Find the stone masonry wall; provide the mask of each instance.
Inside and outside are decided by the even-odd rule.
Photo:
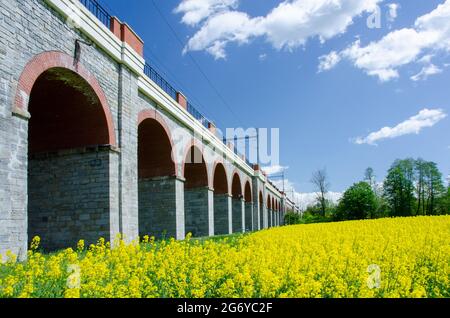
[[[238,233],[243,231],[242,212],[242,201],[239,199],[233,199],[232,202],[232,219],[233,233]]]
[[[253,203],[249,202],[246,202],[245,205],[245,230],[246,232],[253,231]]]
[[[27,243],[30,239],[27,232],[28,222],[28,118],[12,112],[19,79],[27,64],[36,56],[45,52],[60,52],[68,56],[74,56],[76,39],[91,42],[81,31],[68,24],[65,18],[43,0],[0,0],[0,255],[10,250],[21,258],[26,257]],[[157,111],[167,123],[170,131],[183,126],[181,122],[149,98],[145,97],[139,92],[137,75],[133,73],[125,66],[118,63],[94,43],[91,47],[83,44],[79,62],[95,78],[105,95],[107,103],[112,115],[118,151],[109,154],[109,165],[106,170],[109,175],[109,229],[108,234],[111,238],[121,231],[128,240],[135,239],[139,232],[137,154],[137,121],[139,112],[145,109],[151,109]],[[214,227],[213,198],[211,192],[205,192],[203,200],[195,199],[196,195],[186,192],[188,202],[202,201],[200,218],[192,218],[192,212],[198,204],[185,204],[183,181],[177,180],[175,184],[175,237],[182,240],[187,232],[185,224],[193,224],[193,229],[201,234],[210,234]],[[265,186],[254,178],[253,184],[255,203],[259,191],[263,191],[266,197]],[[255,204],[255,212],[254,225],[260,218],[262,224],[267,224],[267,216],[262,206],[260,216]],[[229,176],[234,168],[233,163],[225,164]],[[187,134],[192,134],[191,130],[184,125]],[[181,165],[177,174],[181,176]],[[185,221],[185,214],[191,218]],[[207,214],[210,220],[203,220]],[[97,239],[103,233],[96,233]],[[25,101],[30,96],[22,96]],[[232,216],[229,210],[229,221]]]
[[[174,178],[158,178],[154,179],[145,179],[139,180],[139,235],[142,237],[146,235],[153,236],[157,238],[163,238],[176,237],[176,213],[177,209],[176,204],[177,203],[176,196],[176,184],[177,180]]]
[[[215,235],[224,235],[229,234],[229,209],[231,208],[229,205],[229,194],[223,195],[214,195],[214,223]]]
[[[186,233],[192,233],[193,237],[203,237],[209,235],[209,188],[197,188],[195,189],[185,190],[185,229]]]
[[[50,251],[76,245],[79,239],[84,239],[87,244],[95,243],[101,236],[110,241],[110,200],[109,150],[98,151],[91,149],[87,151],[72,151],[61,153],[38,154],[29,159],[29,175],[28,179],[29,191],[29,211],[28,224],[30,241],[36,235],[41,237],[41,245],[45,250]]]
[[[44,52],[57,51],[73,57],[75,46],[75,39],[89,40],[80,31],[67,25],[65,19],[42,0],[0,0],[0,137],[0,255],[9,249],[21,258],[26,256],[27,243],[28,239],[27,230],[27,177],[28,119],[12,115],[12,111],[18,80],[28,62],[35,56]],[[83,46],[80,61],[95,77],[105,94],[110,108],[117,134],[118,124],[118,103],[119,99],[118,76],[118,64],[94,44],[93,46]],[[118,214],[118,206],[110,206],[112,216]],[[131,123],[123,121],[121,125],[124,132]],[[118,198],[110,197],[110,203],[118,203]],[[114,224],[111,228],[118,229],[120,224]],[[137,90],[133,89],[133,94],[137,96]],[[119,217],[113,220],[119,222]],[[112,192],[112,196],[118,195]],[[130,106],[134,103],[129,101]]]

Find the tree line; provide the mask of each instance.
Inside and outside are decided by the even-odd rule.
[[[314,173],[311,180],[316,189],[317,196],[316,203],[308,208],[300,215],[288,213],[285,221],[290,224],[369,219],[388,217],[399,217],[425,215],[439,215],[450,214],[450,180],[444,186],[443,175],[439,170],[436,163],[419,159],[408,158],[403,160],[396,160],[389,169],[385,179],[382,183],[377,182],[374,170],[370,167],[366,169],[363,179],[347,189],[337,204],[327,199],[330,186],[326,169],[319,170]]]

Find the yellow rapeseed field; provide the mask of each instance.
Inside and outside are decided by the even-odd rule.
[[[127,244],[118,240],[112,250],[102,239],[96,246],[85,247],[83,241],[79,241],[77,250],[70,249],[49,255],[43,255],[37,252],[38,238],[34,242],[26,263],[17,263],[13,255],[9,255],[0,267],[0,297],[216,297],[442,297],[450,297],[449,274],[450,250],[450,216],[436,217],[422,217],[293,226],[271,229],[233,239],[200,241],[196,240],[157,242],[147,238],[143,244]]]

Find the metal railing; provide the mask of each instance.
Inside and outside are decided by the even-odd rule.
[[[155,83],[164,91],[175,101],[177,102],[177,90],[166,80],[146,61],[144,68],[144,74]],[[79,0],[97,19],[109,29],[111,29],[111,20],[112,16],[101,5],[97,0]],[[187,104],[187,111],[206,128],[209,128],[210,121],[204,116],[189,102]],[[234,153],[239,156],[240,155],[238,151],[236,146],[234,146]],[[246,158],[245,160],[248,165],[252,167],[252,163]],[[226,139],[223,144],[227,145]]]
[[[205,128],[209,128],[209,125],[210,121],[205,117],[189,102],[187,104],[187,110],[196,120],[200,121]]]
[[[146,63],[144,69],[144,73],[173,99],[176,101],[177,99],[177,90],[174,89],[172,85],[163,78],[149,63]]]
[[[109,29],[111,29],[111,20],[112,16],[95,0],[80,0],[81,3],[94,15]]]

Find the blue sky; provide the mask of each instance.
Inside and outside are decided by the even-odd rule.
[[[373,166],[380,182],[393,161],[398,158],[418,157],[437,162],[444,175],[450,175],[450,71],[450,0],[396,0],[392,1],[370,0],[289,0],[285,1],[265,0],[153,0],[173,30],[166,24],[151,1],[133,0],[102,0],[111,12],[130,24],[145,42],[145,54],[148,61],[157,67],[174,86],[181,89],[199,110],[222,127],[280,127],[281,142],[280,147],[281,165],[289,167],[285,174],[297,192],[310,192],[314,190],[309,181],[313,171],[326,166],[333,191],[340,192],[361,179],[366,168]],[[378,5],[381,15],[380,28],[368,28],[367,19],[374,16],[374,5]],[[228,107],[223,103],[192,61],[190,53],[226,101]],[[183,49],[189,50],[189,54],[183,54]]]

